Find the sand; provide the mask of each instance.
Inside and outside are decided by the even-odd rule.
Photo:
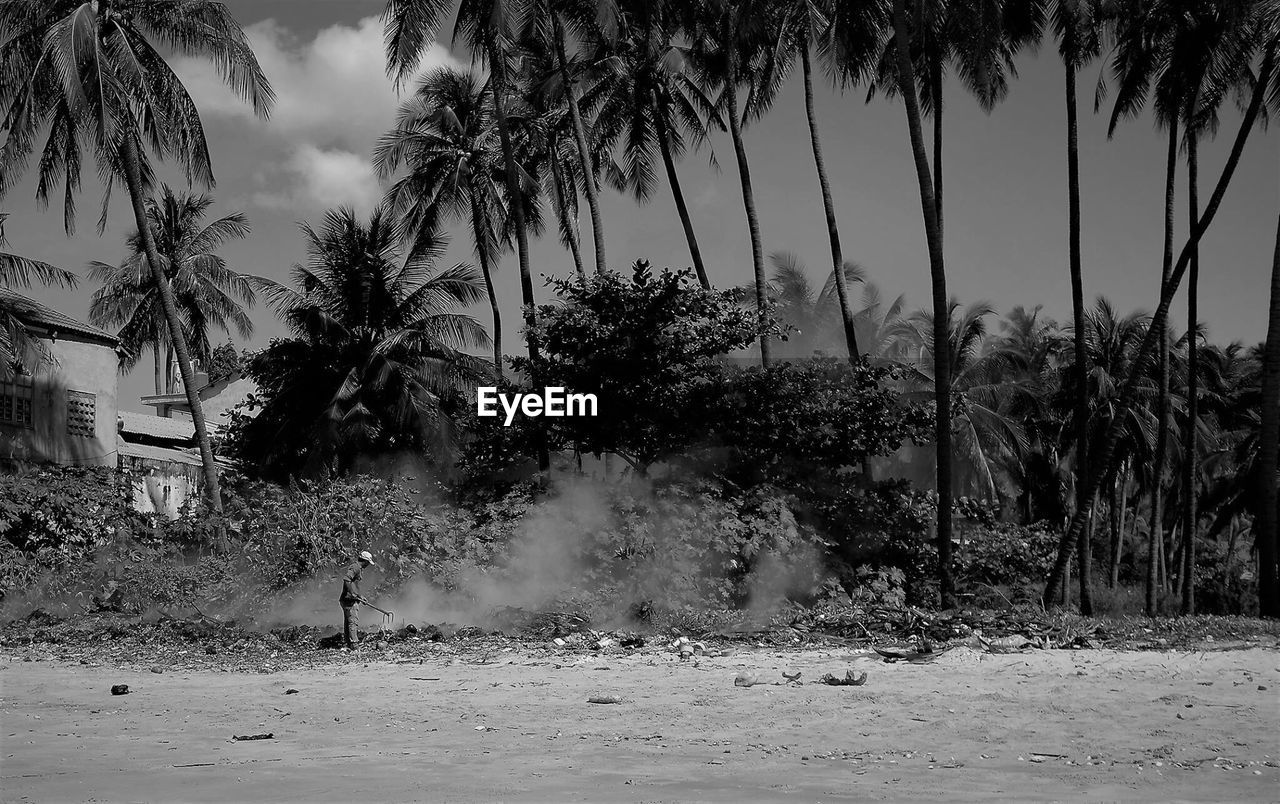
[[[376,661],[262,674],[178,671],[161,673],[0,657],[0,789],[4,801],[538,801],[1027,800],[1272,801],[1280,798],[1280,652],[1262,649],[1188,652],[1039,651],[996,656],[959,647],[930,664],[886,664],[846,650],[782,652],[760,649],[691,663],[667,653],[597,656],[499,652],[483,664],[444,656],[406,663]],[[746,671],[780,682],[782,669],[802,670],[802,686],[734,687],[734,675]],[[869,672],[865,687],[834,687],[812,683],[827,671],[842,675],[849,667]],[[233,736],[270,732],[272,740],[232,741]],[[595,695],[619,696],[620,704],[588,704]],[[127,683],[134,693],[112,697],[109,688]]]

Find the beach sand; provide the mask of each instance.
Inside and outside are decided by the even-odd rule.
[[[400,663],[381,659],[264,673],[141,670],[0,657],[0,787],[4,801],[264,801],[525,801],[1024,800],[1275,801],[1280,794],[1280,652],[1262,649],[1197,652],[1035,651],[997,656],[959,647],[928,664],[888,663],[848,650],[746,650],[693,663],[658,650],[627,655],[537,654],[514,649],[472,659],[444,656]],[[780,683],[782,670],[802,671],[802,685],[735,687],[734,676],[746,671]],[[841,676],[850,668],[869,673],[865,686],[837,687],[814,683],[826,672]],[[232,741],[233,735],[274,734],[271,740]],[[588,704],[597,695],[619,696],[619,704]],[[112,696],[112,684],[128,684],[133,694]]]

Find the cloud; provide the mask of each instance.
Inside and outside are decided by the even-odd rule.
[[[345,202],[367,210],[380,195],[369,155],[378,137],[391,126],[400,99],[386,74],[382,25],[378,17],[369,17],[352,26],[336,25],[318,31],[312,40],[302,41],[271,19],[249,26],[245,31],[277,98],[270,120],[255,119],[249,106],[225,87],[213,66],[206,61],[182,58],[174,66],[206,120],[222,120],[245,126],[250,134],[286,151],[286,158],[262,178],[272,189],[254,194],[253,201],[267,207],[296,206],[323,208]],[[467,69],[440,44],[430,46],[419,66],[420,71],[445,66]]]
[[[340,149],[323,149],[310,144],[302,144],[281,168],[259,176],[260,182],[265,185],[280,186],[281,182],[274,179],[283,174],[285,191],[259,191],[251,196],[251,202],[261,207],[286,210],[315,205],[325,208],[349,205],[362,213],[368,213],[377,203],[382,193],[372,166],[365,156]]]

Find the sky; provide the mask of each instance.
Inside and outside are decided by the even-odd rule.
[[[305,253],[297,222],[319,220],[326,209],[346,204],[367,212],[384,190],[369,163],[373,143],[392,123],[399,96],[385,75],[379,0],[229,0],[279,98],[270,121],[261,121],[222,87],[208,65],[180,58],[175,63],[204,119],[216,177],[214,215],[240,210],[249,217],[253,233],[221,251],[235,270],[282,280]],[[985,300],[1003,314],[1013,307],[1043,305],[1046,316],[1065,321],[1070,313],[1063,74],[1054,47],[1021,57],[1009,97],[988,115],[952,80],[944,96],[945,252],[949,292],[964,304]],[[820,86],[817,111],[845,257],[861,264],[887,300],[905,293],[909,310],[930,306],[929,264],[904,110],[898,103]],[[1090,114],[1101,63],[1094,63],[1079,78],[1083,272],[1086,301],[1105,295],[1119,310],[1151,309],[1156,305],[1161,257],[1166,139],[1148,115],[1124,122],[1108,140],[1105,115]],[[1265,337],[1269,276],[1280,209],[1280,139],[1275,128],[1253,131],[1232,184],[1201,248],[1200,316],[1212,341],[1258,343]],[[802,259],[816,285],[829,273],[829,247],[798,74],[787,83],[770,115],[745,130],[765,253],[789,251]],[[133,221],[125,196],[117,191],[104,235],[95,232],[101,193],[88,170],[74,237],[63,232],[60,202],[40,210],[32,174],[0,201],[11,251],[81,272],[88,261],[120,262]],[[711,142],[720,170],[711,167],[708,150],[687,153],[678,171],[712,281],[722,287],[748,283],[752,275],[751,249],[731,141],[723,134]],[[665,183],[644,207],[606,187],[601,205],[611,268],[624,269],[640,257],[657,266],[688,267],[687,244]],[[509,253],[496,271],[508,355],[520,351],[515,335],[520,299],[516,257]],[[1217,140],[1201,145],[1201,203],[1217,179],[1240,120],[1234,107],[1225,110]],[[532,244],[531,257],[539,303],[551,300],[541,276],[565,276],[574,266],[554,233]],[[83,320],[94,288],[85,280],[75,291],[34,289],[31,295]],[[151,392],[150,362],[146,357],[132,375],[121,378],[120,408],[140,410],[139,396]],[[239,348],[258,348],[286,331],[261,302],[251,312],[257,332]],[[421,67],[470,64],[465,51],[449,49],[447,35],[425,56]],[[444,265],[473,260],[467,229],[456,225]],[[1184,166],[1180,165],[1177,217],[1180,247],[1188,225]],[[584,204],[581,234],[585,261],[592,266],[591,234]],[[1186,327],[1182,294],[1172,313]],[[176,187],[182,178],[170,168],[160,175]],[[470,312],[487,323],[487,305]]]

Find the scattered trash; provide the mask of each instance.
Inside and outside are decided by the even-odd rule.
[[[163,674],[164,670],[162,667],[156,666],[151,668],[151,672],[155,674]]]
[[[800,685],[800,679],[802,675],[802,671],[796,671],[790,674],[787,670],[782,671],[782,675],[788,684]]]
[[[604,650],[616,644],[616,640],[606,637],[604,637],[596,641],[593,646],[595,650]]]
[[[843,678],[839,678],[829,673],[825,674],[821,677],[820,682],[832,686],[861,686],[866,684],[868,674],[864,671],[857,675],[853,670],[848,670]]]
[[[110,691],[112,695],[123,695],[130,694],[130,690],[127,684],[118,684],[112,686]]]
[[[295,694],[299,693],[299,690],[294,688],[290,688],[285,691],[285,695]]]
[[[988,640],[979,635],[978,639],[982,648],[988,652],[1001,654],[1019,652],[1028,648],[1040,647],[1028,637],[1021,635],[1014,635]]]
[[[593,696],[588,699],[588,703],[595,704],[620,704],[624,701],[618,696],[606,695],[600,696]]]
[[[253,741],[274,739],[274,733],[262,733],[264,734],[246,735],[237,735],[232,737],[232,741]]]
[[[734,685],[738,687],[750,687],[761,683],[757,675],[750,673],[739,673],[734,680]]]

